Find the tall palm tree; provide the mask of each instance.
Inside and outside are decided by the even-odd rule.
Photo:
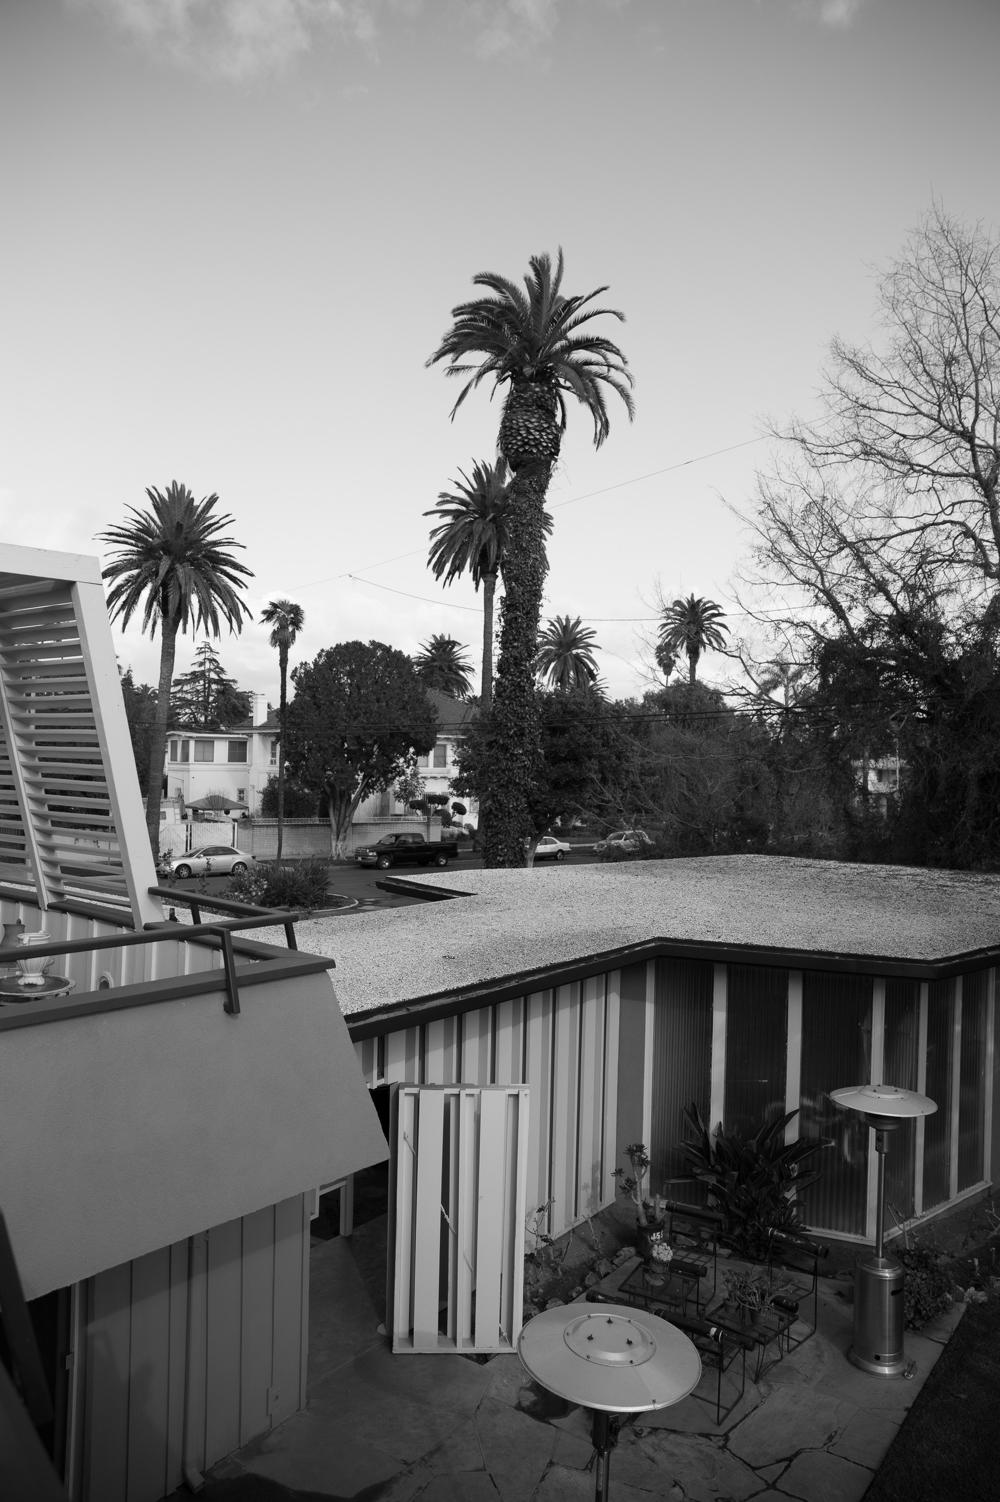
[[[448,361],[447,376],[468,377],[452,410],[452,418],[469,393],[485,380],[506,391],[497,446],[512,472],[507,512],[507,544],[500,566],[505,588],[488,772],[480,801],[486,803],[486,866],[522,866],[532,830],[528,799],[540,753],[539,717],[535,696],[534,671],[543,584],[547,569],[544,502],[567,422],[566,395],[580,401],[592,416],[595,447],[601,445],[611,429],[605,394],[615,392],[633,417],[632,378],[624,355],[613,342],[584,328],[589,321],[605,314],[623,321],[621,312],[591,306],[606,287],[581,295],[566,296],[561,292],[564,264],[561,249],[554,268],[547,254],[531,257],[523,288],[491,271],[474,276],[473,284],[489,293],[453,308],[453,323],[426,364]]]
[[[489,712],[492,700],[494,615],[494,600],[499,569],[506,550],[507,533],[508,473],[506,461],[501,458],[492,464],[487,461],[473,463],[471,478],[460,468],[461,481],[452,480],[453,490],[440,492],[436,506],[423,515],[441,518],[439,525],[432,529],[428,562],[435,576],[447,585],[466,571],[471,574],[475,588],[483,587],[483,636],[480,704],[483,712]],[[551,518],[547,512],[543,514],[545,534],[551,531]]]
[[[281,860],[283,841],[285,742],[286,741],[287,681],[289,652],[304,624],[304,613],[301,606],[285,598],[279,598],[268,603],[261,615],[260,622],[271,627],[269,643],[278,652],[280,681],[279,698],[279,731],[277,777],[277,823],[276,860]]]
[[[557,616],[547,622],[539,637],[536,670],[552,689],[564,690],[587,687],[595,682],[599,673],[593,651],[597,645],[595,632],[583,626],[582,619]]]
[[[121,618],[123,630],[142,603],[142,630],[153,636],[160,623],[161,643],[157,706],[150,737],[147,824],[153,852],[158,849],[160,813],[168,717],[178,632],[203,630],[218,638],[223,620],[236,635],[251,612],[238,593],[254,573],[232,557],[232,549],[244,546],[232,538],[218,535],[234,520],[230,515],[212,515],[219,499],[215,493],[197,502],[188,488],[175,481],[164,492],[147,487],[148,510],[126,507],[131,519],[97,535],[116,551],[102,571],[104,580],[115,580],[106,598],[111,619]]]
[[[664,609],[658,635],[658,643],[665,653],[683,653],[687,656],[689,684],[696,681],[697,663],[705,650],[724,650],[728,628],[722,622],[724,613],[720,606],[708,599],[696,598],[693,594],[684,599],[676,599]]]
[[[424,685],[458,699],[467,696],[471,688],[470,665],[464,649],[456,639],[442,635],[434,635],[426,642],[421,644],[421,651],[414,659],[414,666]]]

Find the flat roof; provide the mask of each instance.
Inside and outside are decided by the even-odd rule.
[[[451,870],[405,877],[405,885],[458,897],[358,915],[300,921],[296,930],[300,950],[335,957],[333,983],[343,1012],[348,1018],[492,990],[513,989],[524,977],[552,985],[561,973],[602,968],[599,962],[609,956],[620,964],[653,951],[799,967],[932,976],[946,968],[972,968],[1000,955],[1000,876],[748,855],[607,864],[538,866],[530,870]]]

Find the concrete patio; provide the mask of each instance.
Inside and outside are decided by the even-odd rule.
[[[338,1238],[313,1245],[309,1408],[213,1469],[211,1481],[253,1476],[324,1497],[381,1502],[576,1502],[594,1495],[589,1415],[536,1389],[513,1354],[482,1360],[455,1355],[393,1356],[379,1328],[383,1313],[362,1242]],[[611,1494],[616,1502],[647,1502],[651,1496],[686,1502],[796,1499],[802,1502],[859,1502],[923,1383],[964,1311],[959,1305],[922,1333],[906,1335],[906,1353],[917,1365],[912,1380],[870,1377],[846,1361],[852,1326],[851,1282],[843,1276],[821,1280],[818,1332],[795,1351],[770,1366],[718,1428],[713,1406],[692,1396],[673,1408],[644,1416],[624,1428],[611,1462]],[[600,1286],[611,1294],[624,1273],[621,1269]],[[698,1392],[707,1392],[715,1374],[706,1374]]]

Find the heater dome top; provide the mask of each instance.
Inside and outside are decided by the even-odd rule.
[[[888,1084],[867,1084],[840,1088],[831,1092],[831,1099],[839,1106],[877,1117],[899,1119],[914,1118],[931,1114],[937,1110],[937,1104],[928,1097],[911,1090]]]

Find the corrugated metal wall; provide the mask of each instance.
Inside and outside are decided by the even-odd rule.
[[[526,1084],[531,1087],[527,1198],[529,1211],[551,1202],[547,1231],[556,1236],[613,1200],[617,1098],[617,1037],[619,1006],[619,973],[615,971],[431,1022],[402,1029],[356,1043],[361,1068],[370,1087],[378,1084],[491,1085]]]
[[[680,1146],[687,1131],[682,1114],[685,1107],[694,1102],[706,1122],[710,1115],[712,1060],[712,1017],[714,965],[707,962],[662,959],[655,961],[653,1052],[653,1089],[650,1152],[651,1159],[650,1190],[670,1198],[702,1197],[675,1181],[687,1173]]]
[[[73,1494],[83,1502],[156,1502],[182,1483],[184,1457],[199,1472],[298,1410],[304,1403],[308,1289],[308,1209],[304,1196],[295,1197],[105,1272],[83,1284],[83,1395],[78,1474]]]
[[[887,1198],[900,1218],[927,1211],[986,1179],[991,1141],[991,1096],[996,1004],[993,971],[930,984],[850,973],[781,971],[780,967],[721,966],[706,961],[662,959],[355,1043],[367,1083],[530,1083],[529,1208],[554,1200],[548,1230],[557,1235],[611,1200],[610,1175],[626,1142],[648,1135],[653,1166],[651,1188],[681,1198],[694,1192],[675,1182],[684,1172],[682,1107],[694,1100],[711,1125],[735,1112],[750,1130],[753,1096],[777,1109],[785,1070],[785,1101],[801,1104],[790,1132],[831,1140],[821,1156],[822,1179],[803,1200],[805,1219],[817,1230],[859,1238],[872,1235],[873,1197],[869,1174],[870,1131],[861,1118],[834,1107],[828,1092],[840,1085],[879,1079],[923,1091],[938,1100],[938,1114],[898,1132],[887,1167]]]

